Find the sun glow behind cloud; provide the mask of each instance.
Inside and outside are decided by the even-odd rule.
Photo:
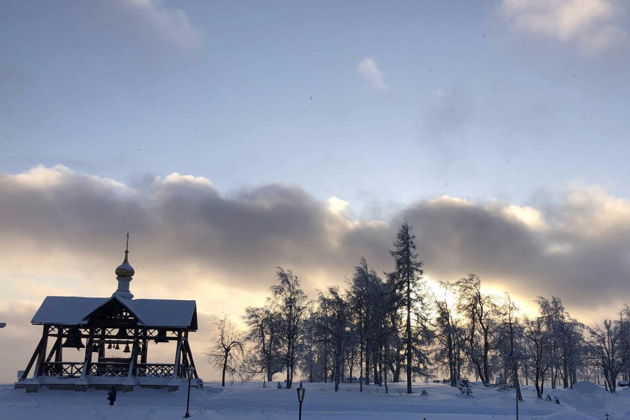
[[[361,220],[352,213],[350,203],[335,197],[320,201],[296,186],[275,184],[224,194],[206,178],[176,173],[156,178],[134,188],[110,179],[77,172],[62,166],[48,167],[40,166],[16,175],[0,174],[0,269],[3,295],[0,299],[0,316],[12,324],[3,334],[22,334],[17,346],[7,350],[15,363],[32,348],[38,329],[24,327],[45,295],[110,296],[115,287],[114,268],[122,260],[125,231],[132,231],[131,260],[137,272],[131,286],[136,297],[197,299],[203,330],[194,336],[197,351],[205,351],[212,320],[226,313],[238,320],[247,306],[264,304],[277,265],[293,270],[310,296],[331,285],[343,286],[362,255],[378,273],[392,269],[390,251],[398,225],[404,218],[412,224],[430,288],[440,281],[455,281],[473,271],[481,276],[485,291],[501,296],[507,290],[526,314],[536,312],[532,302],[538,295],[559,295],[573,316],[597,317],[606,309],[625,303],[630,294],[626,279],[630,276],[624,244],[630,243],[630,203],[598,188],[576,186],[567,192],[564,201],[546,203],[543,207],[524,206],[495,200],[480,202],[449,196],[409,204],[390,220]],[[2,371],[5,380],[10,380],[15,372]],[[21,324],[20,332],[12,325]]]

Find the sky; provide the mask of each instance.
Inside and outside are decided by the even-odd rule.
[[[131,261],[137,271],[131,289],[137,297],[197,299],[202,328],[194,343],[201,353],[209,343],[211,322],[226,313],[238,322],[246,306],[262,304],[278,265],[294,270],[311,296],[328,285],[343,285],[362,255],[379,273],[393,268],[389,250],[402,220],[412,223],[429,281],[453,281],[475,271],[492,291],[508,290],[526,307],[538,296],[560,295],[569,312],[588,322],[614,315],[630,298],[630,177],[627,105],[630,94],[630,5],[621,0],[345,1],[161,1],[155,0],[59,1],[54,4],[7,0],[0,3],[0,252],[0,320],[9,323],[0,333],[0,353],[9,355],[0,370],[0,380],[11,381],[36,342],[39,330],[29,325],[30,318],[46,295],[109,296],[116,286],[113,271],[122,259],[125,232],[131,231]]]

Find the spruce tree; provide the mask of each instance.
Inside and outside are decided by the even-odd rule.
[[[419,287],[423,272],[422,268],[423,264],[416,252],[415,237],[411,232],[412,227],[405,221],[401,226],[398,232],[396,241],[394,243],[394,249],[390,253],[395,261],[395,268],[394,272],[390,273],[390,279],[394,281],[396,294],[399,300],[400,307],[403,308],[406,316],[405,333],[406,369],[407,383],[407,393],[412,393],[412,377],[413,347],[414,347],[411,322],[411,316],[414,304],[416,300],[416,291]]]

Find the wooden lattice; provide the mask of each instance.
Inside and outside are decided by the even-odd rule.
[[[72,378],[81,376],[82,371],[84,364],[80,362],[49,362],[43,364],[42,369],[42,376],[55,376]]]
[[[137,317],[119,302],[115,300],[112,300],[107,303],[92,313],[89,320],[90,325],[95,326],[109,326],[113,323],[119,326],[129,326],[137,324]]]
[[[97,363],[92,363],[90,366],[90,374],[94,376],[127,376],[128,372],[129,365],[126,363],[104,362]]]
[[[164,364],[149,363],[145,364],[137,364],[136,375],[139,377],[173,377],[174,373],[174,364]]]

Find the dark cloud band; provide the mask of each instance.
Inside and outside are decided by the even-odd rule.
[[[0,247],[15,247],[32,242],[92,256],[119,249],[123,232],[132,231],[137,248],[152,266],[176,273],[177,268],[191,265],[223,275],[202,280],[211,283],[229,282],[232,287],[265,291],[273,279],[274,266],[288,266],[307,280],[316,274],[331,284],[341,282],[362,255],[380,272],[391,268],[389,252],[398,223],[405,218],[414,226],[420,253],[425,262],[427,275],[434,279],[454,280],[470,272],[477,272],[486,280],[527,297],[554,294],[563,297],[568,305],[595,307],[624,299],[630,291],[629,228],[630,204],[595,189],[570,190],[561,201],[542,205],[540,210],[498,202],[477,203],[446,197],[410,204],[390,221],[352,220],[296,186],[273,184],[229,195],[222,194],[206,179],[176,174],[155,178],[141,188],[133,189],[113,181],[72,171],[64,167],[39,168],[17,175],[0,175]]]

